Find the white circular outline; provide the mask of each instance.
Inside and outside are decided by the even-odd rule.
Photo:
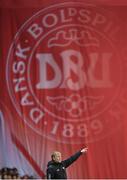
[[[78,5],[78,7],[83,5],[84,8],[84,4],[81,2],[75,2],[75,5],[74,2],[66,2],[64,3],[60,3],[56,5],[52,5],[43,9],[36,13],[27,20],[21,27],[17,32],[9,49],[8,55],[7,57],[7,61],[6,76],[8,91],[12,102],[16,110],[20,117],[22,117],[21,113],[19,112],[22,112],[18,110],[21,108],[17,109],[18,106],[19,108],[19,103],[12,101],[16,98],[11,94],[12,91],[9,86],[10,82],[8,82],[9,67],[9,65],[10,67],[9,62],[11,51],[12,50],[14,45],[15,45],[15,42],[18,38],[22,32],[23,28],[30,23],[30,21],[34,19],[34,17],[35,17],[42,12],[43,12],[43,13],[49,9],[56,7],[61,7],[62,5],[65,9],[67,7],[65,6],[72,5],[75,7],[77,7]],[[34,129],[30,124],[28,124],[27,120],[24,118],[21,119],[24,121],[32,130],[33,128],[33,131],[42,136],[50,139],[50,137],[43,134]],[[95,5],[91,4],[87,4],[89,3],[85,4],[85,7],[89,6],[93,8],[93,7],[97,7]],[[61,143],[61,141],[57,141],[59,140],[56,141]],[[103,8],[101,7],[101,9],[105,9]],[[72,144],[74,143],[70,143],[68,144]],[[67,143],[66,140],[65,143]],[[62,143],[64,142],[63,140]],[[81,144],[80,142],[79,144]],[[53,139],[54,141],[54,138]]]

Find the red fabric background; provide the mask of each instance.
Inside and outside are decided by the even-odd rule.
[[[110,70],[112,75],[111,80],[114,84],[113,88],[106,89],[105,87],[99,91],[96,87],[96,91],[89,89],[92,93],[104,95],[105,102],[101,105],[107,107],[108,103],[111,105],[104,111],[97,115],[94,120],[94,116],[87,124],[88,132],[91,127],[90,132],[90,138],[86,136],[80,139],[75,136],[71,139],[67,138],[65,143],[59,133],[55,138],[53,134],[49,139],[46,135],[44,136],[37,133],[32,129],[34,122],[30,127],[29,124],[24,122],[25,116],[27,111],[26,107],[23,107],[22,112],[22,117],[18,114],[14,105],[15,102],[10,98],[9,91],[9,86],[7,72],[7,60],[9,63],[9,49],[14,40],[16,33],[20,31],[22,25],[37,12],[49,6],[61,3],[61,0],[48,0],[44,1],[40,0],[5,0],[7,1],[1,0],[0,3],[0,77],[0,109],[4,116],[4,120],[8,125],[12,136],[12,140],[15,145],[32,166],[35,172],[41,177],[45,174],[47,161],[50,160],[50,153],[56,149],[62,152],[64,160],[66,158],[85,146],[88,146],[88,153],[82,157],[68,169],[68,177],[71,178],[81,179],[90,178],[127,178],[127,137],[126,139],[127,133],[127,88],[126,60],[127,54],[127,22],[126,24],[127,11],[126,0],[120,1],[97,0],[95,1],[81,1],[86,7],[88,2],[97,8],[93,11],[101,12],[107,19],[112,21],[114,24],[107,32],[104,25],[100,31],[102,35],[104,31],[104,36],[98,35],[98,39],[103,42],[103,36],[105,39],[105,44],[98,49],[98,52],[105,49],[113,53]],[[52,122],[53,117],[47,113],[46,120]],[[36,72],[33,67],[34,74],[30,76],[34,85],[34,76],[36,76]],[[56,54],[61,50],[58,48],[51,50]],[[39,124],[37,128],[42,130],[43,125]],[[53,93],[59,95],[59,91],[55,89]],[[44,129],[43,135],[47,133],[49,129]],[[110,104],[110,99],[115,96],[112,104]],[[94,26],[94,30],[98,32],[98,26]],[[71,49],[81,49],[74,46],[71,46]],[[62,132],[63,121],[59,128]],[[107,47],[109,42],[109,47],[113,43],[113,48]],[[96,120],[97,124],[89,124]],[[93,50],[94,49],[87,49],[88,53]],[[101,131],[97,130],[101,127],[97,125],[102,125]],[[83,123],[86,123],[85,114]],[[42,41],[41,48],[45,46]],[[45,98],[48,92],[49,91],[45,91]],[[78,1],[70,1],[75,4]],[[106,67],[102,70],[106,73]],[[21,162],[20,166],[21,170],[23,165]],[[38,98],[41,97],[37,91]],[[97,71],[100,72],[100,65]],[[9,69],[9,76],[12,69]],[[99,106],[98,111],[103,107]],[[32,68],[35,64],[33,61]],[[67,124],[71,122],[67,120]],[[77,129],[74,133],[78,133]],[[39,54],[42,51],[38,50]],[[82,95],[82,92],[78,93]],[[54,115],[55,113],[55,107],[54,109]],[[1,164],[1,167],[5,164]],[[112,33],[116,31],[116,33]]]

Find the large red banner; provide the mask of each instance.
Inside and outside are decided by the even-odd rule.
[[[61,151],[64,159],[86,146],[88,147],[88,153],[82,157],[68,169],[68,178],[84,179],[87,178],[127,178],[127,157],[126,153],[127,149],[127,142],[126,138],[127,132],[127,124],[126,120],[127,114],[126,110],[127,106],[127,69],[126,64],[127,36],[126,23],[127,11],[126,1],[92,1],[62,1],[58,0],[37,1],[6,0],[0,2],[0,75],[1,79],[0,84],[0,115],[1,143],[0,168],[5,165],[12,166],[17,166],[22,174],[25,166],[26,173],[34,174],[38,177],[44,177],[47,163],[50,159],[51,152],[55,150]],[[5,158],[9,152],[11,157]]]

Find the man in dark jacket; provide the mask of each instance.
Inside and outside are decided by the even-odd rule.
[[[85,151],[86,153],[88,148],[83,148],[83,149],[79,151],[72,156],[67,159],[62,161],[61,154],[60,152],[56,151],[52,153],[51,158],[52,160],[48,162],[47,169],[47,179],[67,179],[66,167],[67,168],[69,166],[80,157],[80,155],[85,153]]]

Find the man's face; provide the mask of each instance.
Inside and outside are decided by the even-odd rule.
[[[61,162],[62,159],[61,154],[60,152],[54,152],[53,156],[53,160],[56,162]]]

